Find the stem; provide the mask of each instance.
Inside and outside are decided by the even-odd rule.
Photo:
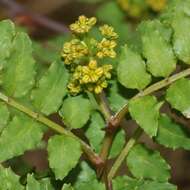
[[[111,181],[112,179],[115,175],[122,163],[128,154],[129,152],[136,143],[138,139],[141,135],[143,131],[141,128],[138,128],[135,132],[133,136],[128,142],[125,146],[124,148],[116,160],[111,169],[108,175],[108,181]]]
[[[189,68],[174,75],[170,77],[156,83],[150,86],[143,91],[138,93],[137,95],[132,98],[133,99],[151,94],[154,92],[159,90],[167,86],[180,79],[181,78],[185,77],[189,75],[190,75],[190,68]],[[118,126],[124,117],[125,115],[128,111],[128,104],[125,104],[113,117],[111,123],[112,121],[113,125]]]
[[[83,141],[78,137],[71,132],[65,129],[61,126],[40,114],[33,111],[23,105],[8,97],[2,93],[0,91],[0,100],[4,101],[7,104],[13,107],[29,116],[37,121],[42,123],[46,125],[46,126],[59,133],[74,138],[80,143],[83,150],[86,154],[91,162],[97,166],[103,164],[103,160],[92,150],[90,146]]]

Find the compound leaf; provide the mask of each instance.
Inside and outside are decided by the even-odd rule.
[[[185,78],[183,78],[175,82],[169,87],[167,91],[166,96],[167,101],[171,104],[171,106],[181,112],[185,117],[190,118],[190,100],[189,96],[190,92],[190,80]]]
[[[73,97],[69,97],[66,99],[64,101],[61,109],[60,112],[59,112],[64,121],[67,125],[68,127],[73,128],[80,128],[84,126],[86,124],[90,117],[91,109],[91,105],[89,100],[84,98],[81,96],[77,96]]]
[[[155,180],[160,182],[164,182],[168,180],[170,178],[170,174],[169,170],[170,168],[169,166],[163,158],[161,157],[159,152],[150,150],[143,145],[139,144],[132,148],[127,158],[127,162],[129,169],[133,175],[134,176],[137,178],[142,178]]]
[[[129,111],[131,116],[150,137],[156,136],[158,128],[158,122],[159,114],[159,110],[162,104],[163,103],[158,103],[155,97],[153,96],[147,96],[135,99],[134,99],[129,102]]]
[[[151,81],[151,76],[146,72],[146,68],[145,63],[139,54],[134,52],[125,46],[125,47],[122,48],[122,50],[117,70],[118,79],[121,84],[127,88],[136,89],[140,89],[138,90],[145,88]]]
[[[32,96],[33,102],[36,108],[38,109],[43,113],[47,115],[57,112],[58,108],[61,106],[63,97],[66,95],[67,91],[68,74],[62,62],[58,61],[52,64],[49,69],[45,74],[40,80],[37,89],[33,90]]]
[[[179,148],[183,148],[187,150],[190,150],[190,137],[187,133],[182,127],[175,123],[173,123],[169,117],[165,115],[162,115],[159,120],[159,126],[158,133],[155,139],[156,139],[156,142],[170,148],[175,149]]]
[[[1,151],[0,158],[0,162],[5,161],[16,156],[21,155],[27,150],[30,150],[36,148],[36,147],[39,143],[40,142],[43,135],[43,129],[41,125],[28,117],[23,115],[18,115],[20,116],[16,116],[10,121],[8,125],[3,131],[0,138],[0,153]]]
[[[10,168],[3,168],[1,165],[0,170],[0,181],[1,181],[0,185],[0,189],[5,190],[24,190],[24,186],[22,186],[19,182],[19,176],[18,176],[12,172]]]
[[[11,54],[9,58],[7,60],[5,66],[4,64],[5,71],[4,69],[2,80],[2,84],[3,88],[7,94],[8,95],[10,96],[19,98],[24,96],[30,91],[34,84],[35,70],[35,62],[32,56],[32,44],[27,34],[20,32],[15,37],[13,41]]]
[[[73,138],[63,135],[56,135],[52,137],[51,137],[48,142],[48,158],[50,166],[50,167],[54,172],[57,180],[58,179],[63,179],[76,165],[82,153],[80,145],[78,141],[77,141]]]
[[[157,20],[153,20],[155,21],[147,21],[141,24],[139,28],[141,34],[142,46],[143,54],[144,56],[147,60],[147,67],[148,69],[154,76],[159,77],[166,77],[168,76],[175,70],[176,66],[176,60],[172,47],[169,42],[171,30],[167,28],[166,28]]]

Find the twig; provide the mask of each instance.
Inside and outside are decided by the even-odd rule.
[[[69,31],[69,30],[66,26],[51,19],[41,15],[33,12],[29,10],[25,7],[21,5],[13,0],[0,0],[0,4],[1,4],[7,8],[9,9],[9,13],[10,17],[14,18],[14,17],[19,15],[19,16],[23,15],[27,16],[32,20],[42,26],[52,30],[59,33],[68,33]]]
[[[42,123],[53,130],[61,134],[74,138],[80,143],[83,150],[86,154],[91,162],[97,167],[99,167],[104,164],[103,160],[92,150],[90,146],[83,141],[78,137],[71,132],[63,128],[63,127],[56,123],[52,121],[46,117],[41,114],[35,112],[31,110],[23,105],[12,99],[0,92],[0,100],[22,112],[29,116],[37,121]]]

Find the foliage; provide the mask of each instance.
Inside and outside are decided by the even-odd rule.
[[[97,11],[97,18],[110,24],[96,27],[96,17],[87,18],[84,14],[74,23],[70,25],[72,36],[66,39],[60,38],[54,42],[47,42],[56,45],[57,49],[52,52],[52,56],[40,55],[39,50],[48,54],[52,51],[44,49],[36,42],[32,42],[26,33],[17,30],[11,21],[5,20],[0,22],[0,51],[0,74],[1,80],[0,101],[0,160],[2,164],[0,168],[0,189],[15,190],[45,189],[80,190],[90,189],[103,190],[112,184],[114,190],[121,190],[125,189],[134,190],[177,190],[176,186],[169,183],[172,170],[166,161],[157,150],[153,150],[145,144],[140,143],[139,139],[142,134],[146,133],[151,140],[156,143],[172,149],[182,148],[190,151],[190,137],[187,129],[179,123],[175,123],[169,115],[160,112],[162,105],[168,106],[173,113],[185,118],[190,118],[190,84],[188,76],[190,75],[189,62],[190,48],[190,37],[189,33],[190,19],[189,9],[190,1],[173,0],[168,7],[159,18],[149,21],[143,21],[137,28],[136,41],[125,44],[128,40],[124,30],[128,27],[124,22],[125,17],[115,2],[108,2]],[[49,167],[48,174],[39,178],[34,169],[21,176],[16,175],[4,162],[24,154],[27,151],[39,148],[48,127],[57,133],[50,136],[47,143],[47,148]],[[130,136],[127,122],[130,117],[139,128]],[[131,177],[126,175],[116,176],[121,164],[131,172]],[[110,16],[108,9],[114,10],[115,17]],[[51,119],[53,115],[59,118],[57,122]],[[118,42],[118,47],[116,42],[121,34],[122,40]],[[58,42],[64,43],[62,48]],[[110,25],[115,26],[116,31]]]

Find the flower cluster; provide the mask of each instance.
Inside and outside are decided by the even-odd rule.
[[[90,31],[96,22],[96,18],[92,17],[93,18],[88,18],[84,16],[80,16],[78,20],[73,24],[70,25],[70,28],[74,35],[74,39],[64,44],[61,54],[65,64],[69,70],[71,75],[70,80],[68,86],[69,92],[74,95],[75,95],[83,91],[89,91],[97,94],[102,92],[102,90],[108,86],[108,81],[111,77],[111,72],[113,68],[112,65],[103,63],[106,60],[103,58],[115,58],[116,54],[115,49],[117,45],[116,40],[118,37],[117,33],[114,30],[112,26],[106,25],[99,27],[100,34],[102,35],[102,39],[100,41],[90,36]]]
[[[153,11],[158,12],[162,11],[166,6],[167,2],[167,0],[144,0],[140,1],[130,0],[117,0],[120,5],[124,11],[125,10],[129,15],[129,16],[134,17],[138,17],[142,16],[142,14],[149,10],[147,9],[149,8],[153,10]]]

